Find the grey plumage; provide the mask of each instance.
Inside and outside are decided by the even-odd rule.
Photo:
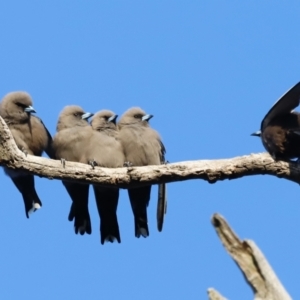
[[[94,114],[84,112],[82,108],[78,106],[66,106],[60,114],[57,126],[57,132],[53,140],[53,147],[55,158],[75,162],[88,163],[85,150],[93,134],[93,130],[86,120]],[[74,222],[75,233],[79,233],[83,235],[84,233],[91,234],[91,223],[88,208],[88,201],[89,185],[76,183],[69,181],[62,181],[73,202],[70,211],[68,219]]]
[[[284,94],[273,106],[266,115],[262,121],[260,130],[252,134],[252,136],[257,136],[261,137],[262,142],[265,148],[274,159],[288,160],[295,158],[300,158],[300,114],[293,111],[299,104],[300,96],[300,82],[299,82]]]
[[[94,115],[91,121],[92,128],[95,130],[95,134],[90,144],[88,156],[94,160],[98,166],[111,168],[122,167],[125,161],[125,158],[122,145],[118,139],[118,133],[116,125],[116,121],[117,115],[110,111],[106,110],[102,110]],[[97,207],[100,219],[101,244],[104,244],[105,241],[112,242],[116,239],[119,243],[121,242],[116,212],[118,203],[119,193],[119,188],[109,188],[93,185]]]
[[[26,155],[28,154],[37,156],[41,156],[44,150],[50,158],[53,158],[52,139],[50,134],[41,120],[41,119],[31,114],[35,113],[30,95],[25,92],[12,92],[6,95],[5,95],[0,104],[0,116],[4,119],[10,130],[19,149],[23,151]],[[6,174],[11,178],[15,185],[22,195],[25,207],[26,218],[28,218],[30,213],[38,209],[43,205],[36,192],[34,184],[34,176],[23,172],[9,169],[5,167],[4,169]]]
[[[150,127],[148,121],[154,116],[146,114],[141,108],[135,107],[125,112],[118,123],[119,129],[119,137],[124,149],[126,161],[128,165],[136,166],[157,165],[164,163],[165,148],[158,133]],[[129,188],[128,191],[129,196],[135,221],[135,236],[138,237],[142,236],[146,238],[149,234],[147,215],[147,207],[150,200],[151,186],[144,186],[146,187],[134,188]],[[162,231],[163,222],[166,206],[166,188],[164,183],[159,186],[159,192],[157,212],[157,223],[159,231]]]

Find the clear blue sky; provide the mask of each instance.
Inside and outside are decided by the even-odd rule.
[[[1,1],[0,46],[1,97],[9,91],[24,90],[32,94],[35,109],[53,135],[59,113],[66,104],[78,104],[91,113],[107,107],[120,115],[129,107],[139,106],[155,116],[150,124],[160,132],[167,149],[167,159],[171,162],[190,160],[227,158],[264,151],[260,140],[249,135],[259,129],[261,120],[271,106],[287,89],[300,80],[299,50],[300,46],[300,7],[298,1],[280,2],[202,1]],[[0,177],[1,185],[0,233],[1,246],[0,275],[2,299],[172,299],[207,299],[206,293],[207,287],[214,287],[230,299],[252,299],[252,293],[237,267],[224,250],[210,223],[211,214],[218,212],[225,216],[240,237],[252,239],[259,245],[294,300],[300,298],[299,282],[300,216],[300,187],[295,183],[269,176],[255,176],[212,184],[198,180],[168,184],[169,207],[163,232],[157,233],[155,216],[157,187],[153,187],[152,200],[149,208],[150,238],[137,240],[134,236],[133,219],[126,191],[122,190],[118,212],[122,243],[100,245],[99,222],[92,192],[90,196],[90,207],[93,229],[92,236],[75,236],[72,223],[66,221],[71,201],[60,182],[36,178],[36,188],[44,205],[42,209],[26,220],[21,196],[2,170]]]

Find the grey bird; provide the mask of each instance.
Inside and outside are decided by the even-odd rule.
[[[158,165],[165,163],[165,148],[157,131],[149,127],[149,121],[153,116],[144,112],[141,108],[133,107],[125,112],[118,123],[119,131],[119,137],[124,149],[126,161],[128,166],[135,166]],[[145,237],[149,236],[148,222],[147,217],[147,207],[150,201],[151,185],[137,188],[129,188],[128,192],[134,216],[135,224],[135,236],[139,238],[141,236]],[[166,211],[166,188],[165,184],[160,184],[159,187],[157,213],[157,222],[158,230],[161,231],[163,225],[164,215]]]
[[[299,104],[300,96],[300,82],[299,82],[285,93],[272,107],[261,122],[261,130],[250,135],[260,137],[265,148],[275,160],[282,160],[289,161],[295,158],[300,158],[300,114],[293,111]]]
[[[57,125],[57,132],[53,140],[53,148],[56,159],[61,159],[63,164],[67,161],[86,163],[88,163],[85,153],[85,148],[88,144],[90,139],[93,135],[93,131],[87,120],[94,114],[86,112],[79,106],[66,106],[60,114]],[[88,205],[89,185],[76,183],[69,181],[63,181],[63,184],[72,200],[73,200],[68,218],[70,222],[74,220],[74,227],[76,235],[79,232],[82,236],[84,233],[91,234],[92,231],[90,217],[88,209]]]
[[[96,113],[91,120],[91,125],[95,132],[94,138],[90,141],[90,146],[91,152],[87,155],[93,159],[97,166],[112,168],[123,167],[125,160],[123,148],[118,138],[118,132],[116,124],[117,115],[116,115],[111,111],[107,110],[103,110]],[[117,210],[119,194],[119,188],[108,188],[96,185],[93,185],[96,202],[100,220],[101,243],[118,241],[119,244],[121,242],[117,217]]]
[[[50,134],[43,123],[42,120],[31,114],[35,112],[31,97],[28,93],[20,91],[18,92],[12,92],[5,95],[0,104],[0,114],[7,124],[18,147],[22,151],[26,154],[41,156],[44,150],[50,158],[53,158],[52,143],[52,139]],[[33,175],[4,167],[5,173],[10,177],[17,188],[22,195],[25,207],[26,218],[29,218],[30,213],[34,212],[42,206],[42,203],[37,194],[35,188]]]

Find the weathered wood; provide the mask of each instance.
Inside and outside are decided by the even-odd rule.
[[[209,288],[207,292],[208,292],[209,300],[227,300],[226,298],[222,296],[219,292],[212,288]]]
[[[291,300],[291,298],[282,285],[266,259],[260,250],[254,242],[250,240],[240,240],[230,227],[222,216],[218,214],[214,214],[212,218],[212,223],[223,245],[243,273],[244,277],[254,292],[254,300]]]
[[[245,156],[228,159],[188,161],[157,166],[153,166],[122,168],[111,169],[97,167],[93,170],[91,166],[79,163],[67,162],[64,169],[60,161],[28,155],[27,156],[18,149],[4,120],[0,116],[0,165],[4,165],[10,168],[27,171],[36,175],[50,179],[56,179],[73,180],[81,182],[96,183],[103,185],[109,186],[113,185],[125,188],[129,186],[138,186],[149,184],[165,183],[195,179],[201,179],[213,183],[222,180],[239,178],[245,176],[267,174],[290,180],[295,182],[300,183],[300,169],[296,163],[289,163],[280,161],[276,162],[267,153],[253,154]]]

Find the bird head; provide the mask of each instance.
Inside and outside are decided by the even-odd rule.
[[[104,110],[97,112],[93,117],[91,121],[91,125],[94,130],[98,130],[99,131],[101,130],[110,128],[111,129],[116,129],[116,120],[118,116],[111,111],[107,110]]]
[[[62,111],[59,116],[59,119],[57,125],[57,131],[67,128],[72,128],[78,126],[84,127],[85,126],[90,126],[88,122],[88,119],[93,116],[93,114],[88,112],[86,112],[79,106],[66,106]]]
[[[143,126],[149,126],[149,120],[154,116],[149,114],[148,114],[140,108],[136,107],[133,107],[125,112],[121,118],[119,124],[122,127],[124,125],[139,124]]]

